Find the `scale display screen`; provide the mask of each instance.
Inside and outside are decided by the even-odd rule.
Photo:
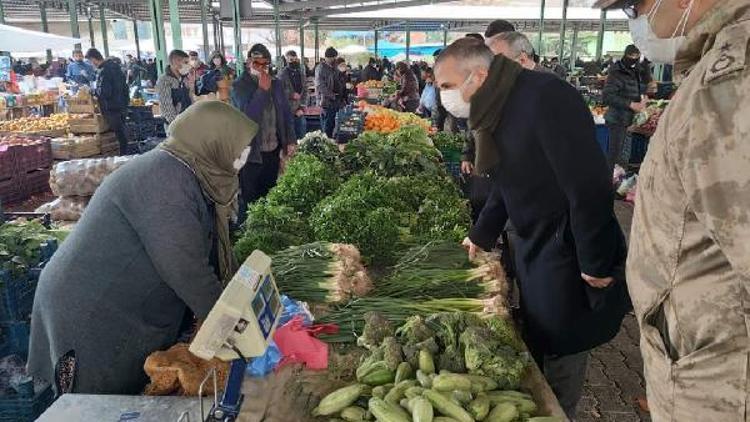
[[[271,331],[274,322],[277,318],[280,307],[280,300],[276,291],[273,286],[270,274],[265,276],[262,285],[254,299],[252,305],[256,317],[263,336],[267,339]]]

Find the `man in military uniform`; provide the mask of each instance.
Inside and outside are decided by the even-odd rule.
[[[596,5],[605,8],[621,7],[628,15],[635,42],[648,59],[663,62],[673,59],[678,91],[661,120],[651,143],[640,176],[627,273],[629,289],[641,329],[641,347],[644,359],[650,409],[654,422],[671,421],[746,421],[750,419],[750,231],[750,6],[750,0],[599,0]]]

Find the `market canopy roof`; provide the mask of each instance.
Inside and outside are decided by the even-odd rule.
[[[19,28],[13,26],[0,24],[0,51],[8,51],[14,53],[33,52],[37,52],[45,48],[53,50],[70,50],[72,45],[83,42],[79,39],[73,38]]]

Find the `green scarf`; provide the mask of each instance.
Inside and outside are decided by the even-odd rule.
[[[181,113],[169,126],[169,137],[162,147],[189,166],[196,176],[204,194],[215,204],[216,228],[218,237],[219,269],[222,281],[226,282],[233,276],[236,266],[231,244],[229,225],[230,219],[234,210],[239,186],[238,176],[233,164],[248,146],[258,130],[258,125],[237,109],[223,102],[217,101],[202,101],[196,103]]]
[[[496,140],[494,138],[494,133],[499,125],[504,105],[522,69],[519,64],[501,55],[496,55],[490,67],[487,78],[471,99],[471,115],[469,121],[471,128],[475,133],[475,166],[477,174],[485,174],[499,162],[499,157]]]

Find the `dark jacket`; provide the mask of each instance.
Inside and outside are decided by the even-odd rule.
[[[608,124],[628,126],[632,123],[634,113],[630,108],[630,102],[639,102],[641,98],[641,94],[645,92],[645,88],[641,82],[639,68],[631,69],[626,68],[621,61],[611,66],[606,82],[603,89],[603,102],[608,108],[605,119]]]
[[[308,97],[307,82],[307,78],[305,70],[303,66],[300,64],[298,68],[292,68],[289,66],[284,67],[279,74],[278,79],[284,83],[284,86],[288,96],[288,100],[290,104],[290,108],[293,113],[300,109],[304,108],[307,104]],[[296,93],[300,94],[300,100],[293,100],[292,96]]]
[[[618,331],[623,317],[630,305],[625,283],[622,277],[608,289],[594,289],[581,279],[581,272],[596,277],[614,276],[622,268],[626,254],[624,237],[613,211],[613,191],[605,157],[596,141],[594,124],[587,106],[573,87],[554,75],[524,70],[519,76],[501,114],[501,123],[495,134],[500,161],[493,171],[490,197],[470,235],[471,241],[484,248],[492,248],[509,218],[518,234],[515,257],[521,295],[521,307],[530,348],[536,353],[564,355],[588,350],[612,339]],[[529,119],[528,116],[545,116],[541,119]]]
[[[374,80],[379,81],[382,77],[379,71],[372,65],[368,64],[363,70],[361,74],[360,81],[363,82]]]
[[[103,113],[115,113],[125,111],[129,103],[129,91],[125,75],[119,63],[112,59],[106,59],[102,64],[98,73],[96,95],[98,96],[100,108]]]
[[[109,176],[96,192],[81,219],[41,274],[34,299],[28,364],[29,374],[53,383],[55,364],[68,351],[74,350],[78,366],[73,393],[140,395],[148,380],[143,370],[144,361],[152,352],[168,348],[177,341],[186,311],[191,310],[200,320],[205,318],[223,290],[215,271],[215,223],[213,207],[205,198],[194,172],[163,150],[154,150],[129,162]]]
[[[325,108],[336,108],[337,102],[335,87],[338,70],[324,62],[318,65],[315,70],[315,89],[318,100],[319,106]]]
[[[260,124],[264,110],[270,100],[274,102],[276,113],[277,137],[282,149],[291,144],[296,144],[296,133],[294,129],[294,120],[284,87],[281,81],[273,79],[270,91],[258,90],[258,80],[248,72],[244,72],[240,78],[234,81],[231,96],[233,105],[242,111],[252,120]],[[248,163],[262,164],[261,148],[259,144],[262,131],[259,130],[255,138],[250,142],[251,150]]]

